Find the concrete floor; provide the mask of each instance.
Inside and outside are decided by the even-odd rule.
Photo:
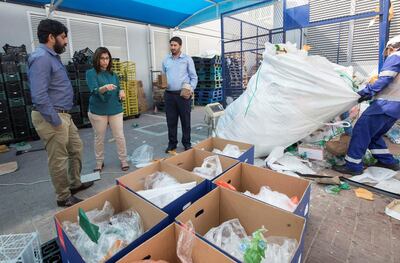
[[[375,195],[375,201],[370,201],[359,199],[355,196],[353,190],[343,191],[336,196],[325,193],[323,187],[313,184],[312,188],[310,212],[305,241],[305,250],[303,254],[303,262],[400,262],[400,221],[388,217],[384,212],[385,207],[392,199],[383,196]],[[0,154],[0,163],[17,160],[19,167],[18,171],[10,174],[0,176],[0,234],[38,231],[42,242],[48,241],[56,236],[53,218],[54,213],[60,210],[55,203],[55,195],[50,181],[29,185],[2,186],[1,184],[10,184],[35,182],[49,179],[47,168],[47,154],[43,151],[15,156],[15,149],[7,153]],[[164,150],[167,146],[167,134],[165,128],[165,117],[163,113],[155,115],[150,113],[141,115],[139,119],[125,121],[124,128],[129,155],[140,145],[146,143],[154,147],[154,158],[160,158],[165,157]],[[123,174],[120,169],[116,151],[115,143],[106,142],[106,148],[105,169],[101,180],[96,182],[93,187],[77,195],[82,198],[89,197],[115,184],[115,179]],[[94,166],[93,139],[92,128],[80,129],[81,138],[84,144],[83,174],[90,173]],[[195,142],[207,137],[207,129],[203,122],[203,109],[198,107],[192,113],[192,141]],[[31,143],[34,149],[42,147],[40,140]],[[108,132],[106,141],[111,137],[112,133]],[[133,124],[139,124],[137,128],[133,128]],[[183,150],[181,144],[178,152]],[[132,166],[130,171],[135,170]]]

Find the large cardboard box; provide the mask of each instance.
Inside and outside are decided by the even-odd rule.
[[[193,148],[206,151],[211,152],[215,149],[217,149],[221,151],[224,149],[227,144],[237,145],[241,151],[243,151],[242,155],[235,159],[239,160],[241,162],[245,162],[250,164],[254,164],[254,145],[249,144],[245,143],[218,138],[211,137],[196,144]]]
[[[189,191],[178,198],[163,208],[159,208],[161,209],[170,215],[171,218],[174,218],[178,215],[187,207],[192,203],[209,192],[210,187],[206,180],[194,174],[167,163],[158,161],[151,165],[135,171],[128,174],[117,179],[117,183],[123,186],[133,192],[144,190],[144,183],[147,176],[152,174],[158,171],[167,173],[176,179],[181,183],[187,183],[196,181],[197,185]]]
[[[150,203],[134,194],[121,186],[114,186],[106,190],[73,206],[63,210],[55,214],[55,222],[61,254],[64,262],[84,262],[78,251],[69,239],[62,227],[62,222],[66,221],[77,222],[78,209],[82,208],[85,212],[96,208],[101,210],[106,200],[109,201],[114,208],[116,213],[124,211],[130,208],[134,208],[141,216],[145,233],[130,244],[110,258],[107,262],[115,262],[121,258],[134,248],[141,244],[148,239],[153,236],[172,222],[168,215]]]
[[[194,149],[189,150],[181,153],[175,156],[169,158],[165,160],[165,162],[179,167],[190,172],[192,172],[194,168],[199,167],[203,164],[205,158],[210,156],[217,155],[212,153],[200,150]],[[234,166],[238,164],[238,161],[234,159],[219,155],[219,157],[223,171],[222,174]],[[221,175],[217,175],[214,179],[219,177]]]
[[[180,232],[184,229],[179,224],[173,223],[156,235],[132,251],[120,260],[117,263],[129,263],[142,260],[163,260],[169,263],[181,263],[177,255],[177,244]],[[192,256],[193,262],[223,263],[232,262],[236,262],[195,235],[195,241],[192,252]]]
[[[296,263],[301,262],[304,244],[304,233],[306,222],[304,218],[274,207],[254,199],[245,196],[239,193],[218,187],[213,190],[193,204],[183,212],[175,219],[179,222],[185,223],[191,220],[194,226],[196,233],[202,238],[211,228],[216,227],[226,221],[237,218],[246,231],[248,235],[259,229],[263,226],[268,230],[264,236],[281,236],[296,239],[299,244],[292,258],[291,262]]]
[[[157,86],[160,88],[165,88],[163,89],[167,88],[168,84],[167,83],[167,76],[164,74],[160,74],[159,76],[158,74],[157,82]]]
[[[220,181],[230,184],[238,191],[242,193],[246,191],[249,191],[254,194],[258,194],[260,190],[261,186],[268,186],[272,190],[285,194],[290,198],[294,196],[298,196],[299,202],[294,214],[308,218],[311,187],[310,181],[282,174],[268,169],[257,167],[243,163],[241,163],[228,171],[213,181],[214,183]]]

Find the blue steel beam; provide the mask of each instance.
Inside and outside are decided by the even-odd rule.
[[[383,14],[380,16],[379,35],[379,69],[380,71],[382,67],[384,62],[384,58],[383,53],[386,46],[387,40],[388,42],[389,28],[389,18],[390,0],[380,0],[380,12]]]

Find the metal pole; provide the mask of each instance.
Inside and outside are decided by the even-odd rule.
[[[222,76],[223,77],[222,84],[223,102],[222,101],[223,106],[226,106],[226,92],[225,92],[227,84],[227,79],[225,75],[226,75],[225,66],[226,60],[225,62],[224,38],[224,15],[222,14],[220,15],[221,27],[221,58]]]
[[[383,65],[384,61],[383,53],[387,42],[388,41],[389,21],[388,22],[390,5],[390,0],[380,0],[380,13],[379,36],[379,71],[380,71]]]

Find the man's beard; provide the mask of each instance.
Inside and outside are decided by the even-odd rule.
[[[57,54],[61,54],[65,52],[66,48],[66,45],[64,45],[60,44],[57,40],[54,46],[54,50]]]

